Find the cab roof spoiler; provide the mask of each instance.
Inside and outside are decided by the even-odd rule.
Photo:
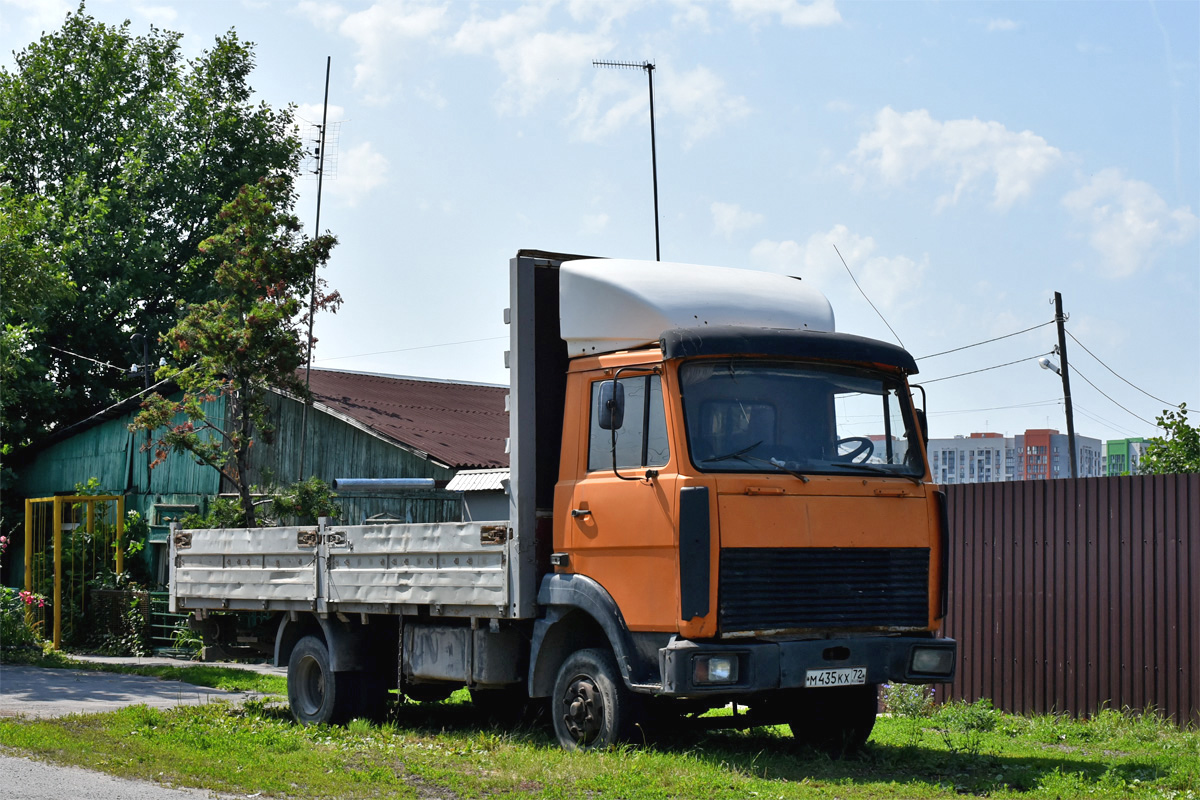
[[[699,328],[678,328],[662,332],[660,343],[664,358],[669,359],[711,355],[749,355],[815,359],[868,364],[880,364],[897,368],[910,375],[919,373],[915,360],[905,349],[889,343],[850,334],[794,329],[753,328],[733,326],[706,326]]]

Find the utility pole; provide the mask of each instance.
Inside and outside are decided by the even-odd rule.
[[[639,62],[601,61],[593,60],[593,66],[598,67],[641,69],[645,71],[648,78],[651,140],[652,150],[652,171],[655,235],[656,261],[661,261],[659,226],[659,216],[657,183],[655,128],[653,94],[653,72],[656,66],[648,61]]]
[[[1055,292],[1054,296],[1055,312],[1055,319],[1058,335],[1058,354],[1061,360],[1061,369],[1060,373],[1062,378],[1070,455],[1070,478],[1078,478],[1076,444],[1072,400],[1070,386],[1064,322],[1066,318],[1064,314],[1061,293]]]

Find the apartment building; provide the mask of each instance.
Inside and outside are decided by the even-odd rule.
[[[1068,436],[1053,429],[1030,429],[1011,438],[992,432],[978,432],[946,439],[931,439],[928,445],[932,474],[935,482],[953,484],[1049,479],[1070,477]],[[1096,477],[1106,474],[1101,442],[1097,439],[1076,435],[1078,477]]]

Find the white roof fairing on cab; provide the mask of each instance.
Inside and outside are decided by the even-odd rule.
[[[560,330],[571,357],[637,348],[658,342],[663,331],[678,328],[698,328],[713,325],[834,332],[834,316],[830,303],[821,292],[792,277],[758,271],[677,263],[618,259],[587,259],[562,262],[560,269]]]

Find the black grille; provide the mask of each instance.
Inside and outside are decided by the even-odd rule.
[[[720,628],[725,632],[789,629],[821,629],[926,628],[928,623],[928,548],[733,548],[721,550],[719,585]]]

